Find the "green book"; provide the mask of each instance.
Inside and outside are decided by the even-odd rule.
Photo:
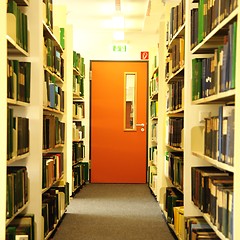
[[[14,179],[12,174],[7,174],[7,203],[6,217],[9,218],[11,218],[13,216],[14,212]]]
[[[25,102],[30,103],[30,87],[31,83],[30,85],[31,81],[31,62],[26,62],[24,63],[25,69]]]
[[[84,79],[82,78],[80,78],[80,96],[83,97],[84,97]]]
[[[192,59],[192,100],[196,100],[201,98],[202,96],[202,63],[201,59]]]
[[[9,240],[15,240],[16,232],[16,227],[12,226],[8,226],[6,230],[6,239]]]
[[[18,7],[16,2],[12,0],[9,0],[8,3],[7,8],[7,12],[10,13],[14,14],[16,18],[16,39],[18,45],[19,42],[19,38],[18,40],[19,32],[19,26],[18,22],[19,24],[18,17]]]
[[[65,29],[64,28],[60,28],[60,44],[63,49],[65,49]]]
[[[198,15],[198,43],[200,43],[203,39],[204,35],[203,37],[204,31],[204,13],[203,15],[204,11],[204,0],[199,0]]]
[[[235,88],[236,74],[236,51],[237,35],[237,22],[235,22],[237,21],[233,22],[232,33],[233,33],[232,38],[232,56],[231,54],[232,62],[231,69],[232,75],[232,79],[230,79],[230,89],[234,89]]]
[[[13,60],[13,72],[15,73],[16,77],[16,100],[20,100],[20,95],[19,80],[19,72],[20,72],[19,68],[20,70],[19,65],[19,61],[17,60]]]

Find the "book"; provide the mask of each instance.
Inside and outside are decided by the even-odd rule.
[[[167,212],[167,222],[171,224],[174,224],[174,207],[181,206],[183,206],[183,194],[175,188],[173,187],[167,187],[166,190],[165,208],[165,209]]]
[[[27,239],[28,240],[34,240],[34,214],[19,214],[21,215],[17,215],[11,222],[9,226],[17,228],[16,229],[16,234],[15,239],[23,240]]]
[[[16,42],[20,47],[26,51],[28,51],[28,19],[26,14],[20,9],[15,1],[11,0],[9,0],[7,3],[7,13],[10,13],[14,15],[16,20],[16,24],[15,29],[16,27],[16,33],[14,34],[16,37]],[[12,26],[8,26],[9,29]]]
[[[227,142],[227,138],[229,141],[231,137],[232,138],[231,142],[233,142],[233,136],[229,136],[234,133],[233,129],[234,113],[234,106],[220,106],[219,109],[219,124],[221,125],[219,128],[219,136],[221,136],[221,149],[219,150],[220,158],[219,160],[222,162],[227,163],[228,156],[227,155],[229,151],[229,147],[230,147]],[[231,155],[229,159],[229,163],[234,160],[230,160],[232,157],[233,159],[233,150],[231,150]],[[228,150],[227,148],[228,146]]]
[[[191,177],[193,182],[197,183],[193,185],[192,186],[192,200],[195,205],[204,213],[209,213],[210,209],[210,197],[209,178],[212,176],[229,176],[229,173],[221,170],[212,166],[203,166],[199,167],[192,167]]]
[[[15,213],[21,208],[28,202],[28,174],[27,170],[25,166],[17,166],[13,167],[13,166],[7,168],[7,217],[10,218],[12,217],[14,213]]]

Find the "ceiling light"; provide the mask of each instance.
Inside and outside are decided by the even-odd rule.
[[[116,16],[113,16],[112,20],[113,28],[116,29],[123,29],[124,27],[124,17],[120,15]]]
[[[116,40],[121,41],[119,40],[124,40],[124,31],[114,31],[113,34],[113,38]]]

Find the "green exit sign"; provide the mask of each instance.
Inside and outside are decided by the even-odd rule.
[[[123,44],[115,44],[117,45],[113,45],[113,52],[126,52],[127,50],[127,45]]]

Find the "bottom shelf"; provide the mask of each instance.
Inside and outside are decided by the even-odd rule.
[[[69,204],[69,186],[68,182],[64,183],[64,181],[60,182],[59,183],[59,184],[54,186],[42,195],[42,239],[48,239],[52,234],[55,230],[61,221],[66,211],[67,207]]]
[[[178,240],[184,240],[185,234],[185,224],[184,215],[182,211],[181,217],[176,215],[177,213],[175,209],[175,214],[176,218],[175,223],[172,224],[168,222],[168,213],[164,210],[163,205],[160,205],[160,207],[161,209],[166,222],[171,231],[175,236]]]
[[[156,198],[157,196],[156,188],[153,187],[149,185],[149,188],[153,196]]]
[[[56,224],[54,224],[54,226],[52,230],[48,232],[48,233],[44,238],[44,234],[43,236],[43,239],[47,240],[48,239],[54,234],[57,229],[57,228],[60,224],[64,217],[66,212],[66,209],[65,211],[62,215],[60,219],[58,220]],[[44,218],[42,218],[42,223],[44,226]]]
[[[215,225],[213,225],[210,219],[210,218],[209,214],[203,214],[203,216],[206,221],[211,227],[213,229],[220,239],[228,240],[230,238],[226,238],[223,233],[221,233]]]

